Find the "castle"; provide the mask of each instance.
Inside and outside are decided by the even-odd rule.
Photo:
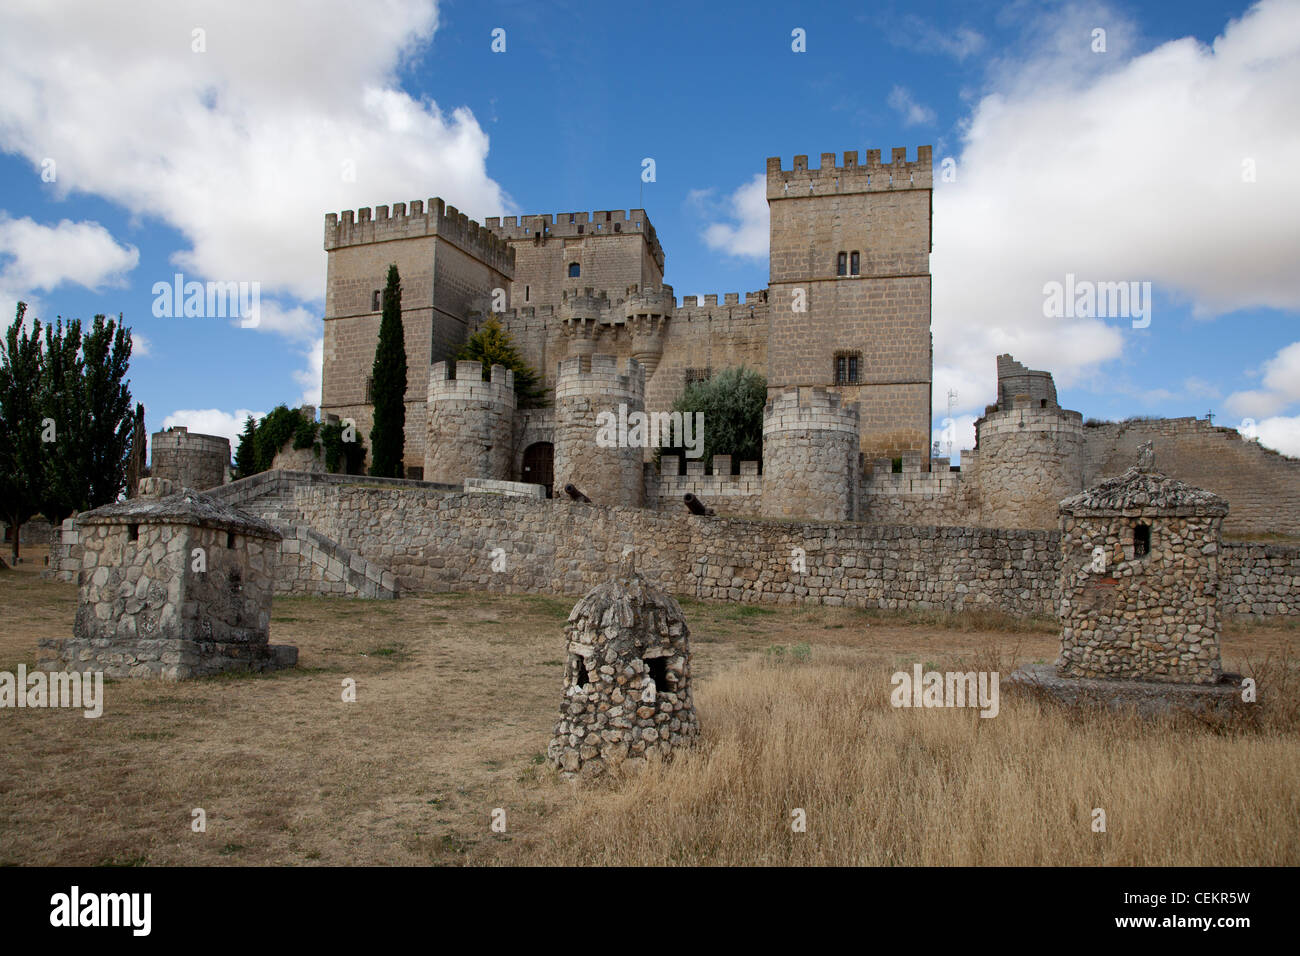
[[[1192,419],[1085,426],[1081,414],[1059,407],[1050,373],[1027,369],[1008,355],[997,357],[998,400],[977,423],[977,445],[955,469],[931,444],[932,357],[931,312],[932,153],[920,145],[913,161],[898,147],[886,164],[879,151],[823,153],[816,169],[800,154],[787,169],[779,158],[767,159],[766,190],[770,213],[770,279],[766,290],[678,300],[664,280],[665,254],[644,209],[489,218],[481,225],[437,198],[326,215],[323,244],[328,254],[321,411],[370,429],[369,375],[377,340],[383,282],[390,263],[402,273],[407,375],[405,476],[449,485],[479,478],[544,485],[549,495],[572,483],[599,504],[676,509],[689,491],[729,515],[939,526],[1054,528],[1058,501],[1127,466],[1139,442],[1156,436],[1169,473],[1225,495],[1233,504],[1226,531],[1300,533],[1300,463],[1243,440],[1235,431]],[[596,440],[596,415],[620,409],[666,413],[687,384],[740,364],[767,374],[762,464],[715,456],[711,465],[667,456],[654,468],[650,448],[603,448]],[[478,364],[449,361],[458,345],[494,314],[556,397],[551,408],[517,409],[510,372],[497,367],[486,381]]]

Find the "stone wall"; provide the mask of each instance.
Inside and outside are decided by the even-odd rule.
[[[759,462],[745,461],[739,464],[739,475],[731,474],[732,455],[715,455],[712,463],[713,474],[706,474],[703,461],[685,460],[686,472],[681,474],[682,459],[674,455],[664,455],[656,473],[652,466],[647,466],[647,503],[658,511],[676,514],[685,513],[684,495],[692,493],[721,516],[756,517],[761,514],[763,479],[759,472]]]
[[[312,526],[353,552],[392,570],[401,591],[490,590],[512,593],[581,593],[606,578],[627,545],[638,546],[638,569],[674,593],[716,600],[789,604],[802,602],[900,609],[994,609],[1017,615],[1055,616],[1059,567],[1059,531],[792,523],[697,517],[685,512],[611,508],[568,501],[457,494],[427,488],[387,489],[322,484],[297,491],[297,505]],[[1300,615],[1300,547],[1229,545],[1223,546],[1221,610],[1228,615],[1251,611],[1261,617]],[[506,551],[506,571],[492,572],[492,550]],[[796,549],[802,549],[807,573],[794,573]]]
[[[275,594],[300,594],[388,599],[396,598],[398,594],[395,577],[392,572],[352,552],[311,528],[299,525],[285,530],[285,536],[280,549],[280,562],[275,584]]]
[[[1300,546],[1225,542],[1222,546],[1219,573],[1220,588],[1219,607],[1221,615],[1259,618],[1300,616]]]
[[[1085,428],[1084,483],[1089,484],[1122,472],[1136,460],[1138,446],[1152,440],[1158,469],[1227,499],[1231,508],[1223,526],[1226,536],[1275,533],[1300,536],[1300,460],[1285,456],[1243,438],[1235,428],[1225,428],[1192,417],[1102,424]]]
[[[581,593],[607,578],[626,546],[637,546],[638,570],[675,594],[720,600],[789,604],[799,602],[905,609],[995,608],[1015,614],[1051,614],[1055,584],[1057,534],[1051,532],[882,527],[848,524],[802,524],[701,517],[549,500],[333,486],[300,489],[296,503],[312,525],[347,548],[391,569],[402,591],[488,590],[512,593]],[[492,553],[498,547],[506,553],[506,570],[492,571]]]

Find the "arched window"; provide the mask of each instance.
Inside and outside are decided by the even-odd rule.
[[[850,274],[855,276],[860,274],[860,255],[858,251],[852,251],[850,259]]]
[[[571,278],[575,278],[580,277],[580,264],[576,262],[571,262],[568,267],[568,276]]]
[[[839,252],[837,256],[836,272],[837,276],[843,276],[847,274],[847,258],[845,252]]]
[[[381,311],[381,290],[373,290],[372,295],[371,311]]]

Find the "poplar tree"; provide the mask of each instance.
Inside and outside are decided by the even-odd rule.
[[[373,424],[371,434],[372,476],[403,478],[405,399],[407,383],[407,365],[402,324],[400,276],[396,265],[390,265],[382,298],[382,313],[372,373]]]
[[[12,558],[16,565],[20,556],[19,539],[22,525],[38,511],[44,491],[45,464],[42,443],[42,416],[38,391],[43,362],[40,338],[40,322],[35,320],[30,334],[24,328],[26,303],[18,302],[15,320],[0,344],[0,515],[12,528]]]

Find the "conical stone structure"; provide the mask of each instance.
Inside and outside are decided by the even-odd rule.
[[[561,713],[547,755],[566,778],[599,774],[609,767],[628,760],[642,765],[650,755],[666,756],[697,738],[699,731],[691,690],[689,630],[680,607],[672,596],[634,572],[627,557],[618,579],[596,586],[573,607],[566,629],[568,648]]]

